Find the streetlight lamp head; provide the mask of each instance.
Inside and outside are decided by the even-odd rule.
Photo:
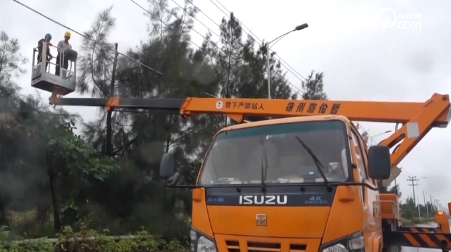
[[[309,24],[305,23],[304,24],[296,26],[296,29],[295,27],[294,31],[298,31],[304,29],[308,27],[308,25]]]

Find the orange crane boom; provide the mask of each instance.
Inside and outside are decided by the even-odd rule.
[[[429,131],[433,127],[447,127],[451,117],[449,95],[435,94],[425,102],[391,102],[357,101],[311,100],[264,99],[246,98],[207,98],[189,97],[185,99],[169,98],[153,98],[145,99],[123,98],[61,98],[54,95],[50,98],[50,104],[72,106],[91,106],[104,107],[108,110],[118,108],[144,109],[152,111],[153,113],[178,114],[185,116],[208,113],[213,114],[224,114],[238,122],[242,122],[245,115],[261,116],[286,117],[317,115],[342,115],[353,121],[381,122],[390,123],[400,123],[404,125],[380,143],[392,148],[399,144],[393,151],[391,158],[391,166],[397,166],[401,161]]]

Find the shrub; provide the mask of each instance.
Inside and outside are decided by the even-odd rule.
[[[0,252],[51,252],[55,251],[62,252],[98,252],[102,251],[115,252],[185,252],[189,251],[177,240],[167,241],[163,239],[151,236],[148,232],[143,229],[137,232],[133,235],[120,237],[108,236],[108,229],[101,232],[97,232],[88,228],[83,222],[79,231],[75,233],[71,227],[66,226],[60,234],[58,234],[56,239],[52,239],[44,238],[28,240],[13,240],[8,230],[4,227],[0,228]]]

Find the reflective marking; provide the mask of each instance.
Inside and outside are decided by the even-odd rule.
[[[439,244],[437,244],[430,239],[427,235],[423,234],[419,234],[419,235],[423,241],[425,241],[426,242],[428,246],[433,247],[434,247]]]
[[[419,244],[416,240],[411,234],[405,233],[404,235],[407,239],[412,245],[420,247],[418,246],[420,246],[420,242]]]
[[[222,109],[223,105],[223,102],[221,101],[217,101],[216,104],[216,109]]]
[[[419,127],[417,122],[408,122],[407,125],[407,138],[415,138],[419,137]]]

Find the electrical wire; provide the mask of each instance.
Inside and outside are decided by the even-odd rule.
[[[95,43],[98,43],[98,42],[79,32],[53,19],[30,7],[24,4],[17,0],[12,0],[22,6],[43,17],[50,21],[59,25]],[[163,76],[164,75],[160,72],[125,54],[118,52],[117,53],[128,59],[133,61],[146,68],[161,76]],[[223,49],[218,47],[217,45],[210,41],[204,36],[196,30],[192,29],[207,41],[211,43],[214,46],[223,51],[225,51]],[[130,0],[134,3],[139,7],[144,10],[149,14],[151,14],[150,12],[134,1]],[[111,49],[106,46],[99,43],[99,45],[104,47],[109,50],[117,52],[113,49]],[[188,41],[197,47],[201,48],[200,46],[190,40]],[[299,88],[298,88],[287,80],[286,80],[290,85],[296,88],[300,92]],[[169,25],[167,24],[161,20],[160,19],[161,22],[167,26]],[[205,24],[202,24],[206,27],[211,31]],[[279,76],[283,78],[284,77],[279,74]],[[173,16],[172,12],[169,11]],[[215,34],[216,35],[220,37],[219,35]]]
[[[199,20],[194,16],[193,17],[193,18],[205,27],[209,31],[220,38],[222,37],[216,33],[209,28],[209,27]],[[178,7],[183,9],[183,7],[179,4],[173,0],[170,0],[174,3],[178,6]],[[198,9],[195,5],[194,7],[199,10],[199,7]],[[154,2],[156,1],[154,0],[153,0]],[[195,30],[194,27],[193,30]]]
[[[305,82],[306,80],[306,78],[302,76],[299,72],[290,65],[278,55],[276,53],[276,56],[280,61],[284,63],[285,64],[280,64],[284,66],[285,66],[286,69],[296,77],[299,79],[300,76]],[[263,40],[262,40],[258,37],[248,28],[240,21],[238,19],[238,21],[242,27],[248,30],[248,32],[244,31],[247,34],[255,40],[255,38],[262,43],[263,43]],[[218,0],[216,0],[220,6],[221,5],[228,13],[229,14],[225,13],[225,15],[229,16],[231,12]],[[224,11],[216,4],[211,0],[210,0],[214,5],[224,13]],[[294,71],[296,74],[293,73],[290,69]],[[191,0],[187,0],[189,1]]]
[[[262,40],[258,37],[248,28],[242,22],[238,20],[241,26],[248,30],[248,32],[244,31],[255,40],[256,37],[262,44],[263,42],[263,40]],[[280,61],[281,61],[286,64],[284,65],[287,69],[288,71],[288,67],[292,69],[295,72],[302,78],[305,80],[306,78],[304,77],[280,57],[281,56],[276,55]],[[229,13],[225,15],[230,15],[231,13],[219,0],[215,0]],[[221,8],[220,8],[210,0],[214,5],[224,13]],[[294,76],[295,74],[290,71]],[[249,34],[250,33],[252,34]]]
[[[41,13],[22,3],[16,0],[12,0],[15,2],[30,10],[43,17],[77,34],[96,43],[98,43],[94,40],[93,40],[79,32],[65,25],[60,23]],[[164,75],[160,72],[146,65],[141,62],[130,57],[129,56],[119,52],[117,52],[119,54],[131,60],[148,69],[156,73],[161,76],[163,76]],[[200,48],[202,48],[200,46],[195,43],[191,41],[190,41],[192,44]],[[205,92],[204,92],[207,96],[211,96],[212,95]],[[109,49],[108,47],[105,48]],[[103,46],[100,44],[99,44],[99,45]],[[117,51],[113,50],[114,51],[116,52]]]
[[[212,44],[213,46],[222,51],[225,52],[222,48],[219,48],[216,44],[209,40],[203,35],[199,32],[193,28],[192,29],[192,30],[202,37],[204,40]],[[133,0],[129,0],[132,2],[140,8],[150,15],[152,15],[152,13],[148,10],[143,7],[135,1]],[[177,16],[170,11],[170,10],[165,7],[162,7],[169,13],[173,16],[177,18]],[[160,18],[159,21],[161,21],[166,27],[170,25],[166,23]],[[193,42],[191,40],[187,40],[191,43],[201,48],[201,47],[197,45]],[[159,3],[155,1],[157,0],[151,0],[154,2],[158,4]],[[183,24],[186,24],[186,22],[182,21]]]
[[[256,38],[262,43],[263,41],[259,38],[249,29],[240,21],[238,19],[239,24],[246,29]],[[219,1],[216,1],[229,13],[225,13],[225,15],[229,16],[231,12]],[[221,8],[220,8],[210,0],[214,5],[224,13]],[[249,36],[251,36],[250,34],[246,32]]]
[[[281,56],[276,55],[280,61],[284,62],[285,64],[280,63],[280,65],[285,67],[288,71],[301,81],[305,81],[307,80],[303,76],[298,73],[298,76],[294,73],[285,65],[289,65],[280,57]],[[220,25],[218,24],[214,21],[212,19],[190,0],[186,0],[193,6],[206,17],[217,26],[220,28]],[[283,79],[291,86],[298,90],[298,95],[301,91],[298,87],[291,83],[288,79],[281,75],[281,74],[277,73],[278,76]],[[195,17],[194,18],[211,32],[217,36],[221,39],[225,39],[215,33],[209,29],[209,27],[204,24],[199,20]],[[227,16],[229,16],[229,15],[213,2],[210,0],[221,12]],[[249,32],[256,36],[246,27],[249,31],[248,33],[244,30],[245,33],[251,37],[256,41],[255,39]],[[238,23],[242,26],[245,27],[244,24],[237,19]],[[173,0],[170,0],[173,2],[179,6],[181,6]],[[263,41],[257,37],[257,39],[261,42]],[[240,45],[243,46],[241,42],[240,41]],[[293,69],[295,72],[297,71]],[[298,77],[300,76],[302,77],[300,78]]]
[[[206,38],[206,37],[196,30],[196,29],[192,28],[192,30],[198,34],[208,42],[218,49],[225,53],[227,52],[223,49],[219,47],[214,43]],[[280,74],[276,72],[280,78],[284,79],[289,85],[296,89],[297,89],[297,92],[298,96],[300,91],[301,93],[301,91],[298,87],[293,84],[283,76]],[[205,27],[212,33],[219,37],[219,38],[224,39],[219,35],[212,31],[210,28],[195,17],[193,17],[194,19],[200,23]],[[150,15],[152,15],[150,12],[135,1],[133,0],[129,0],[132,2]],[[163,7],[166,11],[176,18],[178,17],[170,11],[170,10],[165,7]],[[173,0],[172,0],[176,5],[183,9],[183,7],[179,4]],[[193,6],[201,12],[200,8],[191,3]],[[160,19],[160,20],[163,24],[167,26],[169,24],[167,24]],[[158,4],[157,0],[152,0],[153,2]],[[240,42],[239,42],[241,46],[245,46]],[[182,23],[186,23],[183,20]],[[192,42],[191,40],[188,41]]]
[[[220,25],[218,24],[214,21],[212,19],[190,0],[186,0],[192,5],[217,26],[220,28]],[[296,93],[299,94],[301,91],[298,87],[293,84],[286,78],[280,74],[276,72],[277,75],[281,78],[285,80],[289,85],[298,90]],[[225,40],[225,39],[213,31],[206,25],[198,19],[195,17],[193,17],[193,18],[205,27],[210,32],[214,34],[221,39]],[[178,7],[183,8],[182,6],[173,0],[170,1],[174,2]],[[239,40],[240,45],[244,47],[244,45]],[[297,77],[294,73],[292,73],[287,67],[287,70]],[[228,14],[226,13],[222,12],[226,15]],[[241,24],[242,23],[238,20],[239,23]],[[215,5],[219,8],[216,4]],[[246,34],[250,35],[249,33]],[[154,1],[156,0],[152,0]]]
[[[12,0],[15,2],[28,9],[45,18],[52,22],[53,22],[87,39],[95,43],[96,43],[98,42],[73,29],[65,25],[60,23],[53,19],[43,14],[24,4],[16,0]],[[117,53],[135,62],[148,69],[161,76],[163,75],[162,73],[144,64],[137,60],[136,60],[129,56],[125,54],[118,52]],[[104,46],[107,49],[116,52],[114,49],[111,49],[106,46],[99,43],[98,43],[100,46]]]
[[[215,22],[197,6],[191,1],[190,0],[186,0],[210,20],[220,28],[220,25]],[[285,80],[289,85],[298,90],[296,93],[299,94],[301,91],[298,87],[293,84],[287,79],[283,76],[278,73],[277,73],[279,77]],[[217,34],[213,31],[206,25],[198,19],[195,17],[193,17],[193,18],[205,27],[212,33],[219,37],[221,39],[225,40],[224,38]],[[170,0],[174,3],[181,8],[183,8],[182,6],[173,0]],[[244,46],[240,40],[239,43],[239,44],[244,47]],[[289,69],[287,70],[289,71],[294,75]],[[226,15],[228,14],[226,13],[222,12]],[[242,23],[238,20],[238,21],[240,24]],[[246,34],[250,35],[249,33]],[[216,6],[219,8],[217,5]],[[156,0],[152,0],[154,1]]]
[[[149,11],[133,0],[129,0],[132,2],[138,7],[145,11],[146,12],[150,15],[152,15]],[[191,43],[194,45],[199,48],[203,48],[190,40],[187,41]],[[159,19],[165,26],[166,27],[170,25],[166,23],[165,23],[161,18]],[[199,35],[203,36],[200,34],[199,34]]]
[[[206,14],[199,8],[190,0],[186,0],[204,15],[212,22],[217,26],[219,27],[221,26],[217,23],[211,18]]]

